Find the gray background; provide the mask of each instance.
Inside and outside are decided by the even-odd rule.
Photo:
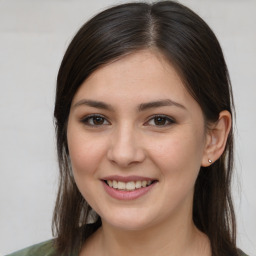
[[[58,182],[53,121],[53,108],[56,76],[61,59],[68,44],[79,27],[90,17],[107,6],[125,1],[104,0],[84,1],[74,0],[0,0],[0,123],[0,170],[1,174],[0,185],[0,253],[5,254],[23,247],[51,238],[51,218]],[[251,256],[256,256],[256,189],[255,185],[256,175],[256,80],[255,76],[256,64],[256,0],[183,0],[179,2],[186,4],[203,17],[215,32],[223,48],[233,84],[235,101],[237,109],[236,134],[236,171],[233,189],[238,223],[238,245]]]

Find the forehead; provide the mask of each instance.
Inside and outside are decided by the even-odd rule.
[[[128,97],[129,95],[135,97],[139,95],[139,92],[142,92],[145,98],[151,95],[160,96],[167,93],[173,97],[176,97],[177,93],[181,97],[185,96],[187,91],[178,73],[172,65],[163,55],[156,51],[150,50],[137,51],[139,52],[132,53],[99,68],[90,75],[82,84],[75,96],[75,100],[80,97],[93,95],[95,97],[106,97],[113,96],[113,93],[120,96],[124,96]]]

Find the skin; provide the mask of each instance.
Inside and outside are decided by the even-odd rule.
[[[81,85],[72,102],[68,124],[67,134],[70,157],[75,180],[80,191],[86,200],[101,217],[103,226],[87,240],[83,247],[80,255],[153,255],[211,255],[209,239],[195,227],[192,220],[192,207],[194,186],[200,167],[209,165],[208,159],[216,160],[223,151],[230,126],[230,115],[224,111],[220,116],[218,123],[212,125],[212,129],[207,129],[201,108],[187,91],[175,69],[158,52],[151,50],[145,50],[131,54],[98,69]],[[144,195],[134,200],[118,200],[107,194],[103,186],[102,179],[110,175],[117,175],[126,177],[132,175],[146,177],[156,180],[154,186]],[[164,101],[166,106],[153,106],[144,108],[140,104]],[[91,104],[91,100],[103,103],[109,108],[102,108],[102,104]],[[166,105],[166,100],[170,100],[175,103]],[[158,119],[154,118],[156,114],[162,116]],[[96,114],[99,118],[92,117]]]

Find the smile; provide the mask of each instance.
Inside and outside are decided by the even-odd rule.
[[[137,189],[144,188],[152,184],[154,182],[150,180],[148,181],[144,180],[140,181],[141,180],[125,182],[113,180],[107,180],[105,181],[108,186],[115,189],[127,191],[132,191]]]
[[[108,195],[112,197],[113,198],[120,200],[134,200],[143,196],[149,193],[149,191],[153,190],[153,189],[158,182],[158,180],[151,179],[151,178],[135,176],[124,177],[122,176],[109,176],[107,177],[106,177],[101,180],[104,188]]]

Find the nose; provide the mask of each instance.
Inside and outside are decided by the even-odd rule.
[[[142,144],[138,134],[133,127],[125,126],[125,125],[115,130],[112,135],[110,139],[110,145],[107,154],[108,159],[113,163],[123,168],[129,167],[134,164],[143,162],[145,158],[145,151],[143,148],[143,144]]]

